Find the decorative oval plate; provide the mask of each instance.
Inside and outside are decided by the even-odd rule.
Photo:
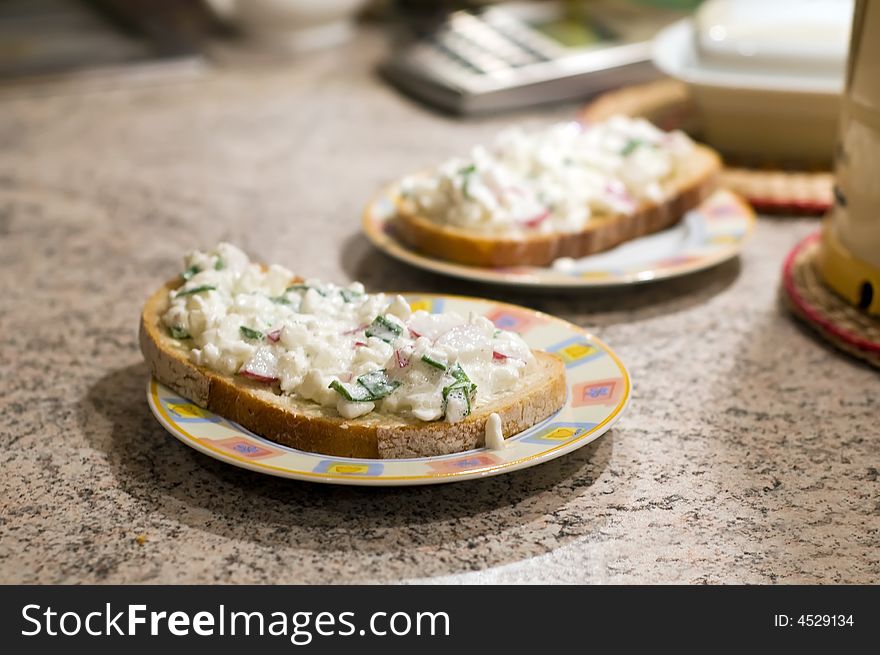
[[[590,288],[626,285],[680,276],[712,267],[737,255],[754,228],[755,214],[747,203],[729,190],[718,190],[695,209],[687,213],[679,223],[664,231],[627,242],[611,250],[577,260],[559,261],[548,267],[479,268],[435,259],[411,249],[397,238],[390,222],[395,212],[396,185],[391,185],[378,194],[365,209],[362,224],[367,236],[376,247],[393,257],[414,266],[447,275],[476,281],[516,286],[556,288]]]
[[[173,435],[196,450],[233,465],[276,476],[319,482],[372,486],[420,485],[480,478],[529,467],[568,453],[597,439],[615,423],[629,400],[631,384],[627,371],[615,353],[602,342],[581,328],[557,318],[518,306],[458,296],[405,294],[413,308],[431,312],[454,311],[466,315],[471,312],[488,317],[497,327],[519,332],[530,347],[557,353],[564,361],[569,392],[566,403],[560,411],[529,429],[506,439],[506,446],[498,451],[482,448],[444,456],[407,459],[360,459],[328,456],[296,450],[260,437],[239,425],[198,407],[153,379],[147,381],[147,397],[150,408],[161,424]]]

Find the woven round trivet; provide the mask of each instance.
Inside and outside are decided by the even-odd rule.
[[[846,302],[824,284],[815,267],[814,260],[819,247],[820,234],[816,233],[801,241],[788,255],[783,268],[783,297],[792,311],[833,345],[880,368],[880,318],[871,316]]]
[[[725,157],[725,168],[720,181],[721,185],[747,198],[754,208],[763,213],[809,215],[822,215],[832,206],[833,173],[806,166],[801,170],[779,166],[772,162],[735,161]],[[599,121],[619,113],[644,117],[663,129],[681,129],[699,139],[699,121],[686,85],[676,80],[662,79],[654,82],[622,88],[602,94],[580,111],[580,119],[586,122]]]

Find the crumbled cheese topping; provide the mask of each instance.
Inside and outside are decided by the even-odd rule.
[[[351,419],[375,412],[396,414],[426,421],[460,421],[475,409],[514,389],[535,363],[533,353],[518,334],[498,329],[487,319],[479,316],[463,317],[454,313],[430,314],[422,310],[413,312],[404,297],[366,293],[359,282],[342,287],[313,280],[300,280],[282,266],[261,267],[232,245],[222,243],[210,252],[191,251],[185,258],[184,284],[169,294],[169,305],[162,319],[172,337],[178,339],[194,363],[228,375],[236,375],[271,386],[284,394],[333,408],[340,416]]]
[[[415,212],[436,222],[492,234],[522,234],[579,231],[596,215],[615,213],[632,214],[642,202],[663,202],[672,192],[665,183],[673,177],[692,153],[693,143],[683,132],[663,132],[644,119],[615,116],[604,122],[587,125],[564,123],[533,132],[517,128],[500,133],[492,146],[475,146],[468,157],[450,159],[430,174],[414,175],[403,180],[401,187],[402,200]]]

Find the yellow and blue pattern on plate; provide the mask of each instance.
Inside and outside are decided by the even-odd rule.
[[[334,457],[296,450],[265,439],[234,423],[196,406],[153,379],[147,383],[147,401],[155,416],[170,433],[188,445],[210,456],[243,468],[288,478],[342,484],[384,486],[429,484],[477,478],[525,468],[554,458],[586,445],[607,431],[618,418],[628,402],[631,386],[629,375],[617,356],[602,342],[581,328],[560,319],[525,308],[481,299],[423,294],[405,294],[412,307],[429,311],[453,311],[465,315],[470,312],[487,317],[499,327],[519,332],[530,347],[557,353],[566,362],[566,375],[569,392],[565,407],[535,426],[507,439],[505,447],[499,450],[479,449],[437,457],[377,460]]]
[[[721,188],[686,214],[678,224],[662,232],[626,242],[617,248],[583,259],[579,266],[567,271],[551,267],[534,267],[480,268],[432,258],[410,248],[396,237],[390,222],[395,214],[395,201],[397,185],[393,184],[381,191],[366,207],[362,222],[363,230],[373,244],[388,255],[414,266],[435,272],[469,280],[515,286],[555,288],[593,288],[634,284],[684,275],[714,266],[737,255],[755,227],[755,216],[751,207],[734,193]]]

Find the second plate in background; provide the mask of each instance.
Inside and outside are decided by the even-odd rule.
[[[574,261],[556,263],[547,267],[479,268],[436,259],[415,251],[395,237],[390,220],[394,217],[397,184],[388,186],[372,200],[365,210],[362,222],[366,235],[375,246],[387,254],[408,264],[438,273],[475,281],[513,286],[557,288],[590,288],[626,285],[680,276],[711,267],[736,256],[754,228],[755,213],[743,200],[729,190],[718,190],[694,209],[688,212],[679,223],[667,230],[626,242],[611,250]]]

